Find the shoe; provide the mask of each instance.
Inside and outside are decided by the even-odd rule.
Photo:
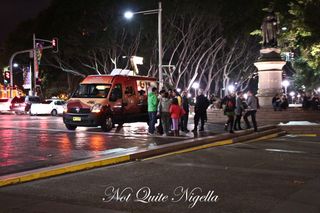
[[[192,132],[197,132],[197,129],[193,129]]]
[[[186,130],[182,131],[186,133],[190,132],[187,128]]]
[[[243,130],[240,126],[238,129],[239,130]]]
[[[237,131],[239,129],[235,128],[234,127],[234,131]]]
[[[234,131],[232,130],[230,130],[229,133],[234,133]]]
[[[198,131],[200,132],[201,130],[201,132],[205,130],[202,128]]]

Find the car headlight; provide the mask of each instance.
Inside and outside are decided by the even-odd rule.
[[[94,113],[100,113],[102,108],[102,105],[100,104],[96,104],[91,107],[91,112]]]
[[[68,112],[68,109],[66,105],[64,105],[63,108],[63,112],[66,113]]]

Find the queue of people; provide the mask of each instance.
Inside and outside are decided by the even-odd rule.
[[[242,115],[246,125],[247,130],[251,128],[251,125],[247,117],[251,117],[252,124],[255,132],[259,131],[258,130],[257,128],[256,115],[257,110],[259,107],[259,102],[257,97],[250,91],[248,93],[248,97],[246,101],[244,97],[243,96],[243,92],[240,91],[236,93],[238,94],[233,93],[229,93],[228,95],[223,98],[222,102],[221,102],[224,113],[227,117],[228,118],[226,123],[225,124],[225,131],[229,131],[230,133],[234,133],[234,130],[242,130],[241,125],[241,121]]]
[[[148,120],[149,127],[148,132],[151,136],[156,133],[164,135],[170,135],[171,132],[175,136],[179,136],[179,132],[180,130],[186,133],[189,132],[188,125],[189,116],[190,108],[190,99],[188,98],[188,94],[185,90],[181,95],[177,90],[161,90],[157,97],[157,88],[152,88],[148,95],[148,108],[149,122]],[[198,131],[204,131],[204,126],[207,119],[207,109],[210,104],[209,100],[205,97],[202,90],[199,90],[194,108],[195,115],[194,118],[194,129],[192,130],[195,134]],[[155,127],[158,117],[160,120],[158,128]],[[198,129],[199,121],[200,123],[200,128]]]
[[[160,121],[158,128],[157,126],[157,133],[165,135],[169,135],[172,130],[174,136],[179,136],[179,131],[181,130],[185,132],[189,132],[188,127],[187,129],[189,110],[189,100],[186,92],[183,92],[181,96],[177,90],[161,90],[157,98],[157,88],[152,88],[151,92],[148,95],[148,99],[149,129],[148,133],[152,135],[156,133],[156,128],[155,126],[159,117]]]

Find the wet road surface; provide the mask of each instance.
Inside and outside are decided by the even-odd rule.
[[[61,117],[18,115],[0,115],[1,122],[0,123],[0,176],[3,175],[64,163],[91,158],[111,156],[117,154],[123,154],[143,148],[153,147],[162,144],[175,142],[195,137],[192,133],[184,134],[179,137],[148,136],[147,132],[147,125],[144,123],[138,123],[124,124],[122,128],[117,128],[108,133],[100,131],[100,128],[92,128],[80,127],[75,131],[70,131],[65,128]],[[223,131],[223,127],[220,125],[208,124],[206,132],[202,133],[198,136],[203,136],[214,135]],[[192,125],[188,128],[192,130]]]

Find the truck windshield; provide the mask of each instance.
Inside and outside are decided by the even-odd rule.
[[[78,88],[75,92],[72,97],[75,98],[105,98],[107,97],[110,90],[111,85],[101,84],[80,84]]]

